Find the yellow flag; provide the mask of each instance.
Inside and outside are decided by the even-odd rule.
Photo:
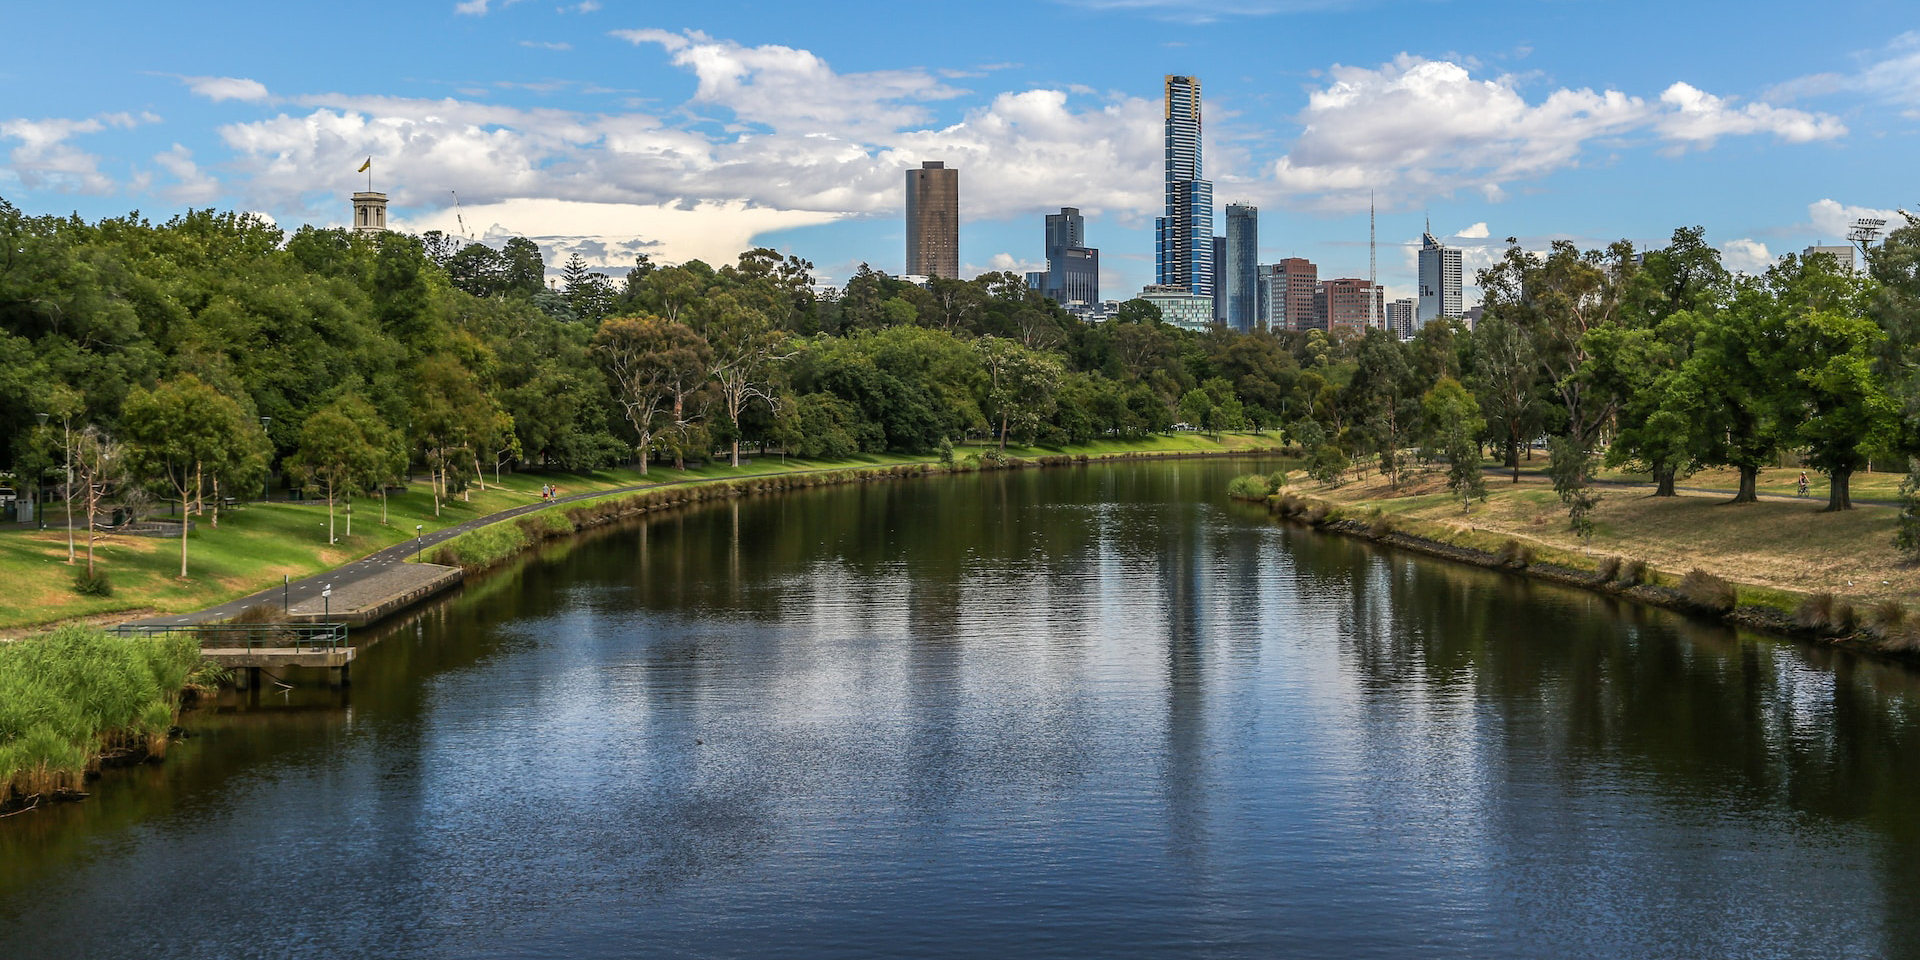
[[[370,156],[364,164],[356,171],[358,172],[366,172],[371,167],[371,159]]]

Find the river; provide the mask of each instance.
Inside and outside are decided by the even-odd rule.
[[[298,690],[196,714],[165,764],[108,774],[88,801],[0,820],[0,957],[46,957],[1571,957],[1920,956],[1920,684],[1912,670],[1284,526],[1223,494],[1239,463],[1123,463],[856,485],[702,505],[549,550],[394,627],[359,659],[348,691]]]

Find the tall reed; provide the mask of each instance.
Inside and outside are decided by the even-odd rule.
[[[198,645],[191,637],[155,638],[114,636],[90,627],[66,625],[45,636],[0,644],[0,806],[21,797],[78,790],[101,754],[124,749],[158,755],[164,752],[167,734],[176,716],[180,692],[200,660]]]

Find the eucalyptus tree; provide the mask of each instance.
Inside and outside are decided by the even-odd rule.
[[[614,318],[603,323],[592,339],[592,353],[608,379],[613,396],[638,440],[635,448],[643,477],[648,472],[649,451],[662,427],[681,424],[688,387],[706,377],[712,353],[705,340],[688,325],[657,317]]]
[[[299,430],[297,450],[285,462],[288,471],[296,476],[315,479],[323,485],[328,505],[328,543],[335,543],[335,507],[341,498],[380,487],[391,477],[398,444],[394,433],[365,400],[347,394],[309,416]],[[351,537],[352,510],[348,512],[346,536]]]
[[[188,577],[188,529],[194,505],[205,489],[205,478],[210,474],[240,478],[264,469],[268,451],[264,430],[238,403],[189,374],[157,385],[151,390],[135,388],[122,412],[131,470],[162,486],[181,505],[180,578]]]

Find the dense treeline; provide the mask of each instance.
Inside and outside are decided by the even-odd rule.
[[[573,258],[550,283],[537,245],[516,238],[500,249],[448,239],[304,227],[290,234],[246,215],[197,210],[156,225],[136,215],[99,221],[25,215],[0,200],[0,428],[12,441],[4,453],[22,485],[62,486],[72,467],[77,510],[154,496],[192,506],[226,491],[259,490],[270,472],[335,499],[367,494],[421,470],[442,498],[515,464],[566,470],[722,456],[773,446],[804,456],[936,449],[960,439],[1073,442],[1171,429],[1284,428],[1323,476],[1363,467],[1397,478],[1410,457],[1474,463],[1486,443],[1515,463],[1534,438],[1552,436],[1554,475],[1578,525],[1592,500],[1585,480],[1600,458],[1649,470],[1669,493],[1676,478],[1709,464],[1738,467],[1748,499],[1756,471],[1789,450],[1832,478],[1833,508],[1848,507],[1847,478],[1871,456],[1906,456],[1920,448],[1913,414],[1920,409],[1920,226],[1909,223],[1873,251],[1868,276],[1789,256],[1760,278],[1729,275],[1699,229],[1679,229],[1665,249],[1584,251],[1559,243],[1544,257],[1514,248],[1481,278],[1488,306],[1477,329],[1437,322],[1404,344],[1377,330],[1369,334],[1188,332],[1164,324],[1146,302],[1129,302],[1112,323],[1083,325],[1006,272],[918,286],[863,268],[841,290],[817,290],[807,261],[756,248],[728,265],[638,263],[619,279],[596,274]],[[1477,470],[1452,471],[1464,497],[1481,481]]]

